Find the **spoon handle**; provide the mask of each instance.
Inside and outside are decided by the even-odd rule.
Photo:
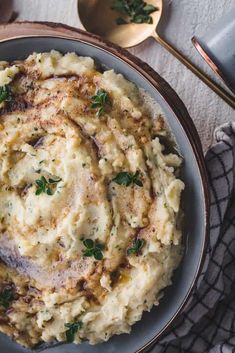
[[[206,74],[197,67],[189,60],[185,57],[175,48],[163,39],[162,39],[156,32],[152,35],[154,39],[166,49],[182,63],[189,69],[199,78],[218,95],[229,105],[234,109],[235,109],[235,98],[231,95],[224,89],[215,82]]]

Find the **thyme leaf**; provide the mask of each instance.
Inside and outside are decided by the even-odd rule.
[[[66,323],[65,326],[67,329],[65,333],[66,333],[66,338],[68,343],[72,343],[74,340],[75,335],[78,331],[78,330],[82,328],[83,323],[81,321],[77,321],[77,322],[70,323]]]
[[[143,184],[139,177],[140,174],[138,170],[135,174],[126,172],[121,172],[117,174],[115,178],[114,178],[111,180],[120,185],[123,185],[128,186],[132,184],[135,184],[141,187],[143,186]]]
[[[126,18],[120,17],[119,16],[116,20],[116,24],[121,25],[126,24],[131,22],[140,24],[141,23],[145,23],[152,24],[153,22],[152,16],[149,16],[153,13],[159,9],[151,4],[149,4],[142,0],[113,0],[112,2],[112,6],[111,8],[115,10],[125,17]]]
[[[103,255],[102,251],[104,247],[103,246],[102,244],[96,243],[91,239],[86,239],[82,241],[86,249],[83,250],[83,255],[87,257],[92,257],[93,255],[96,260],[101,260],[103,259]]]
[[[6,86],[1,86],[0,89],[0,104],[5,101],[8,102],[12,100],[12,94],[10,89],[9,86],[5,85]]]
[[[10,305],[10,303],[13,299],[13,293],[11,289],[4,289],[0,294],[0,305],[2,306],[6,309],[8,309]]]
[[[91,97],[91,108],[94,109],[98,109],[96,114],[98,118],[99,117],[102,116],[105,112],[107,105],[111,104],[110,103],[110,100],[108,94],[105,90],[101,89],[99,89],[94,96]]]
[[[145,243],[144,239],[135,239],[133,242],[132,247],[128,248],[127,250],[127,254],[129,255],[133,254],[137,255],[141,252],[140,251],[144,245]]]
[[[41,178],[36,180],[35,182],[37,187],[36,190],[35,195],[39,195],[43,193],[45,193],[50,196],[53,195],[53,190],[52,192],[51,186],[52,184],[52,186],[60,182],[62,179],[58,177],[56,177],[56,179],[49,178],[48,180],[43,176],[41,176]]]

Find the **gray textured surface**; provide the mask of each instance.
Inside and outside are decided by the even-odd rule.
[[[196,37],[198,42],[221,71],[222,71],[224,79],[230,86],[234,88],[234,95],[235,93],[235,1],[234,5],[230,11],[223,16],[201,37]]]
[[[150,64],[155,70],[167,80],[180,96],[188,108],[189,112],[195,123],[200,135],[205,150],[210,145],[214,128],[220,124],[235,119],[235,112],[222,100],[178,61],[151,39],[136,48],[130,50],[131,52]],[[165,6],[164,16],[159,28],[161,35],[172,43],[208,73],[211,74],[210,70],[193,47],[191,43],[191,37],[195,34],[199,34],[205,32],[210,24],[231,8],[235,4],[235,0],[164,0]],[[15,0],[15,7],[19,14],[19,19],[38,20],[45,20],[65,23],[74,26],[80,27],[80,24],[77,12],[77,0]]]

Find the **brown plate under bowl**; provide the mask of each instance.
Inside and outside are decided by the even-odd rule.
[[[207,174],[200,140],[195,127],[183,103],[171,87],[148,65],[132,55],[127,51],[92,34],[66,26],[60,24],[23,22],[0,26],[0,60],[11,61],[17,59],[22,60],[35,51],[40,52],[55,49],[64,53],[74,51],[80,55],[92,57],[107,68],[112,68],[143,89],[161,106],[168,124],[178,144],[180,152],[184,158],[184,164],[182,177],[186,185],[183,197],[183,207],[185,211],[186,229],[184,233],[185,249],[184,257],[172,280],[173,284],[165,290],[165,294],[158,307],[154,307],[150,313],[144,313],[141,321],[134,325],[130,335],[125,334],[112,337],[108,342],[92,346],[85,343],[78,346],[71,344],[64,344],[45,349],[45,353],[121,353],[147,352],[154,343],[172,326],[189,299],[200,273],[205,256],[208,236],[209,202],[209,192]],[[0,335],[0,341],[1,353],[25,353],[29,351],[19,346],[4,335]]]

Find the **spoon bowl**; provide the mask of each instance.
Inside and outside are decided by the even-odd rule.
[[[130,23],[123,25],[117,25],[116,20],[120,15],[118,12],[112,9],[112,2],[109,0],[89,0],[91,1],[83,0],[78,0],[78,9],[81,21],[86,30],[90,32],[95,33],[112,42],[126,48],[135,46],[139,44],[149,37],[153,36],[161,17],[163,5],[161,0],[148,1],[148,3],[153,5],[158,9],[150,15],[153,20],[151,24],[144,23],[140,25],[135,23]]]
[[[145,2],[154,6],[158,9],[150,14],[152,20],[152,24],[144,23],[130,23],[118,25],[115,20],[121,15],[118,11],[112,9],[112,0],[78,0],[78,9],[80,20],[84,28],[89,32],[94,33],[124,48],[129,48],[138,45],[148,38],[152,37],[189,69],[228,104],[235,109],[235,99],[231,95],[196,66],[179,51],[160,36],[156,31],[159,21],[160,21],[163,9],[163,0],[145,0]]]

